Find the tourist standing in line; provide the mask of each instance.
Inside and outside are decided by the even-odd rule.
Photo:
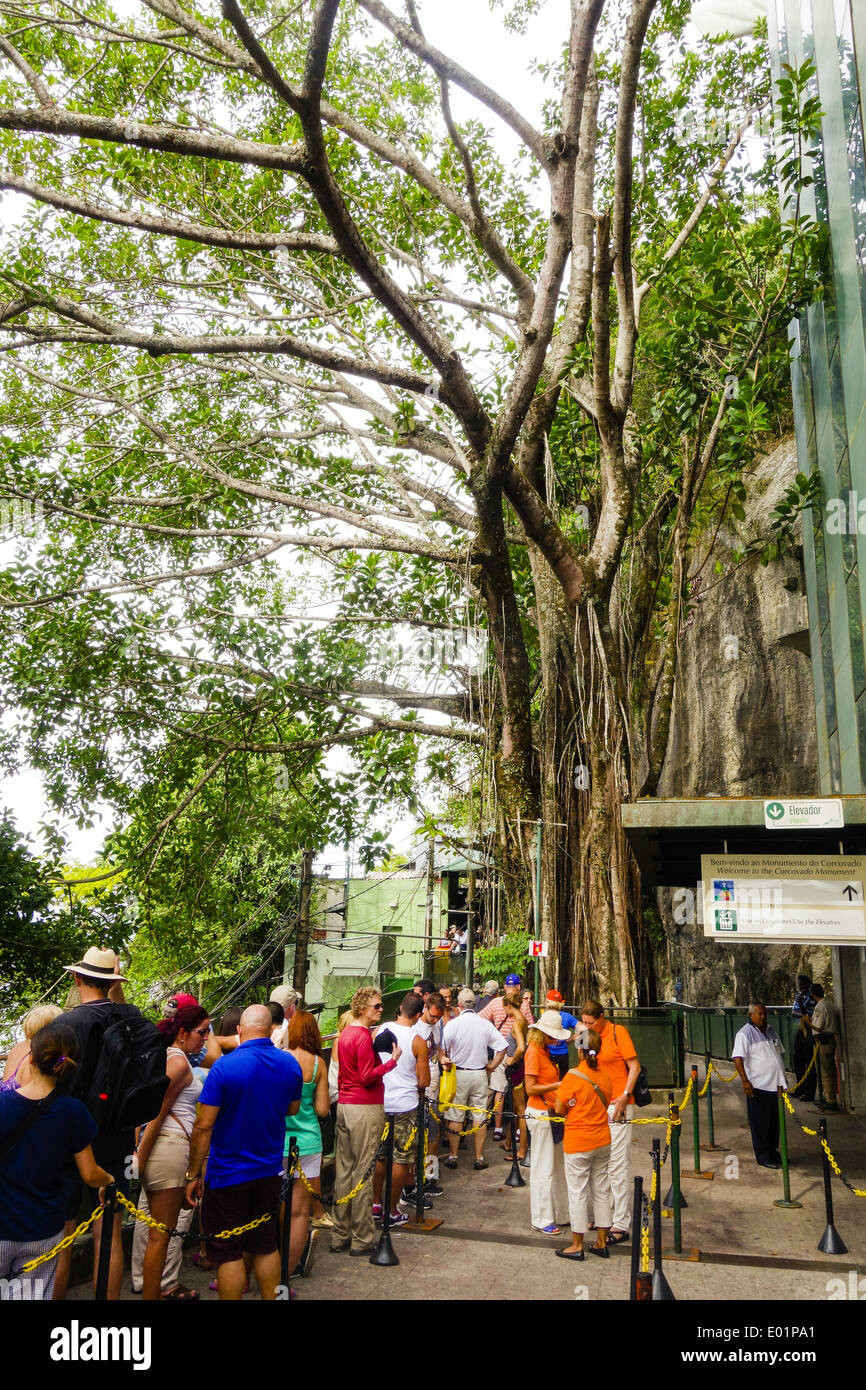
[[[295,1139],[298,1150],[298,1165],[307,1182],[295,1172],[291,1192],[292,1212],[290,1239],[289,1271],[294,1272],[300,1260],[306,1242],[313,1206],[319,1193],[323,1146],[320,1120],[328,1116],[330,1104],[328,1089],[327,1071],[322,1054],[322,1039],[315,1017],[308,1011],[295,1009],[290,1022],[288,1038],[290,1055],[294,1057],[301,1069],[303,1081],[301,1104],[298,1112],[286,1118],[284,1158],[288,1158],[290,1142]]]
[[[402,1054],[399,1045],[395,1044],[388,1059],[380,1063],[373,1047],[370,1029],[381,1021],[383,1004],[380,990],[369,985],[358,989],[351,1001],[352,1019],[339,1037],[339,1096],[337,1112],[337,1135],[334,1215],[330,1249],[334,1254],[347,1251],[356,1256],[372,1253],[374,1246],[372,1171],[384,1127],[384,1076],[395,1068]],[[362,1189],[349,1201],[340,1202],[363,1180]]]
[[[190,1147],[189,1168],[186,1177],[186,1200],[191,1204],[201,1201],[201,1223],[206,1236],[208,1257],[218,1264],[217,1285],[221,1301],[238,1301],[242,1298],[247,1278],[243,1254],[250,1254],[262,1300],[274,1301],[280,1275],[279,1222],[286,1116],[298,1113],[304,1084],[301,1069],[294,1057],[273,1046],[270,1039],[271,1013],[263,1004],[246,1008],[238,1024],[239,1047],[214,1064],[203,1087]],[[220,1240],[212,1239],[217,1232],[244,1226],[267,1213],[270,1219],[239,1235]],[[203,1186],[201,1173],[207,1157],[207,1179]]]
[[[515,1113],[518,1136],[518,1162],[524,1167],[529,1166],[528,1152],[529,1132],[526,1119],[526,1096],[524,1084],[524,1061],[527,1039],[527,1022],[515,995],[506,995],[502,1002],[512,1030],[507,1042],[506,1057],[503,1065],[506,1078],[511,1087],[512,1105]],[[508,1160],[513,1159],[509,1126],[509,1134],[501,1145]]]
[[[817,1000],[812,992],[812,982],[808,976],[800,974],[797,978],[797,988],[792,1007],[792,1013],[798,1024],[794,1040],[792,1063],[796,1079],[800,1084],[790,1095],[804,1101],[813,1101],[816,1093],[818,1070],[821,1063],[816,1058],[816,1065],[810,1067],[815,1045],[809,1021],[813,1013]]]
[[[527,1104],[526,1115],[532,1140],[532,1160],[530,1172],[530,1216],[533,1229],[549,1235],[559,1235],[561,1226],[569,1217],[568,1193],[563,1158],[562,1136],[556,1137],[556,1122],[549,1119],[561,1078],[551,1053],[552,1045],[569,1040],[569,1031],[561,1026],[559,1013],[553,1008],[544,1012],[529,1031],[524,1063]]]
[[[502,998],[492,998],[486,1006],[479,1012],[479,1016],[491,1022],[506,1041],[506,1053],[508,1040],[513,1034],[513,1020],[505,1006],[506,997],[518,1005],[527,1023],[531,1026],[534,1021],[531,1005],[525,996],[521,998],[520,989],[520,976],[512,972],[506,978]],[[491,1074],[490,1088],[494,1094],[494,1139],[501,1140],[503,1136],[502,1112],[504,1105],[504,1099],[508,1079],[503,1065]]]
[[[782,1045],[774,1029],[768,1026],[765,1005],[758,1003],[749,1005],[749,1021],[736,1035],[732,1052],[732,1059],[742,1082],[747,1101],[747,1110],[754,1152],[759,1166],[774,1169],[781,1168],[781,1156],[778,1149],[780,1133],[778,1102],[779,1089],[787,1087]]]
[[[65,1094],[75,1073],[78,1047],[75,1035],[64,1023],[50,1022],[31,1038],[26,1081],[0,1094],[0,1278],[3,1282],[0,1298],[14,1297],[5,1280],[21,1281],[21,1297],[51,1300],[59,1257],[47,1261],[31,1274],[22,1274],[23,1265],[48,1252],[62,1239],[64,1223],[65,1163],[73,1160],[82,1183],[99,1190],[94,1209],[104,1198],[104,1189],[115,1177],[95,1162],[92,1146],[98,1128],[84,1103]],[[12,1328],[6,1328],[7,1343],[15,1335]]]
[[[415,1161],[415,1135],[420,1094],[430,1085],[430,1074],[428,1044],[417,1028],[423,1009],[422,998],[413,991],[404,995],[396,1021],[386,1026],[396,1039],[401,1054],[396,1066],[384,1076],[384,1114],[394,1128],[390,1225],[397,1226],[405,1224],[410,1219],[398,1206]],[[382,1220],[381,1198],[386,1174],[387,1143],[381,1141],[374,1178],[373,1220]]]
[[[570,1034],[580,1028],[580,1020],[563,1009],[563,995],[557,990],[552,990],[547,992],[546,1001],[546,1008],[557,1010],[560,1015],[562,1028],[568,1030]],[[563,1042],[551,1043],[549,1053],[557,1068],[561,1079],[569,1069],[569,1055],[568,1042]]]
[[[609,1259],[607,1243],[612,1217],[612,1196],[609,1175],[611,1159],[612,1130],[608,1111],[615,1088],[611,1074],[599,1064],[601,1041],[597,1031],[585,1028],[576,1039],[578,1064],[567,1072],[556,1093],[555,1108],[558,1115],[565,1117],[564,1162],[568,1193],[572,1244],[555,1253],[560,1257],[582,1262],[584,1258],[584,1236],[589,1228],[589,1203],[591,1199],[597,1233],[596,1245],[589,1247],[590,1253]]]
[[[495,980],[489,980],[484,983],[483,992],[476,1000],[474,1011],[479,1013],[484,1009],[498,996],[499,990],[498,982]]]
[[[71,976],[81,1002],[63,1015],[63,1024],[72,1029],[77,1041],[79,1062],[72,1083],[72,1094],[79,1099],[86,1098],[97,1069],[101,1037],[112,1024],[128,1019],[141,1019],[140,1011],[134,1006],[110,999],[110,991],[125,982],[114,950],[90,947],[80,962],[64,968]],[[113,1175],[119,1192],[129,1197],[132,1159],[135,1146],[135,1129],[118,1133],[97,1132],[92,1145],[96,1163]],[[109,1300],[119,1300],[124,1260],[121,1233],[123,1210],[118,1204],[113,1222],[108,1293]],[[69,1235],[76,1228],[83,1184],[75,1164],[68,1163],[67,1168],[66,1221],[64,1234]],[[68,1247],[60,1254],[55,1281],[54,1299],[59,1301],[65,1298],[71,1264],[71,1251]],[[100,1217],[93,1225],[93,1273],[94,1289],[104,1218]]]
[[[283,1017],[272,1036],[272,1042],[282,1050],[289,1050],[288,1035],[292,1018],[296,1010],[303,1009],[303,998],[299,991],[288,985],[278,985],[271,992],[268,1002],[276,1004],[283,1010]]]
[[[173,1229],[177,1225],[183,1200],[191,1139],[202,1082],[192,1069],[190,1055],[199,1053],[210,1033],[210,1021],[205,1009],[196,1004],[179,1006],[172,1019],[164,1019],[157,1026],[167,1040],[166,1067],[169,1083],[159,1114],[144,1127],[137,1152],[138,1171],[146,1203],[138,1203],[156,1221]],[[169,1252],[170,1237],[137,1220],[134,1234],[131,1278],[134,1289],[139,1284],[145,1301],[163,1299],[182,1301],[198,1298],[197,1292],[182,1285],[178,1279],[182,1253],[182,1239],[174,1238],[169,1279],[164,1278]]]
[[[21,1022],[24,1039],[12,1047],[7,1056],[0,1091],[17,1089],[30,1079],[29,1062],[32,1039],[41,1029],[57,1019],[63,1012],[57,1005],[38,1005],[31,1009]]]
[[[427,1089],[428,1111],[428,1175],[424,1182],[424,1195],[432,1198],[443,1196],[444,1190],[439,1183],[439,1156],[441,1136],[441,1125],[437,1117],[444,1027],[443,1021],[445,1005],[441,995],[435,992],[428,995],[416,1031],[427,1042],[430,1079]],[[404,1194],[410,1199],[414,1199],[414,1189],[409,1187]]]
[[[832,1112],[838,1110],[837,1089],[836,1048],[841,1035],[841,1014],[835,1002],[826,996],[821,985],[812,984],[812,993],[816,1000],[814,1011],[808,1022],[814,1039],[819,1044],[819,1059],[824,1102],[817,1108]]]
[[[443,1032],[443,1049],[446,1059],[445,1065],[453,1064],[457,1071],[457,1086],[453,1108],[447,1108],[443,1116],[448,1122],[449,1155],[444,1165],[452,1170],[458,1166],[457,1152],[466,1113],[471,1116],[471,1127],[475,1129],[475,1170],[485,1169],[489,1166],[483,1156],[487,1127],[484,1117],[488,1112],[488,1089],[491,1075],[502,1062],[506,1054],[506,1046],[501,1034],[489,1020],[474,1012],[475,995],[471,989],[462,989],[458,996],[459,1016],[445,1025]],[[488,1062],[488,1049],[493,1050],[493,1058]]]
[[[626,1028],[605,1018],[603,1006],[597,999],[590,999],[582,1006],[582,1023],[584,1028],[594,1030],[600,1038],[598,1065],[610,1073],[613,1081],[613,1092],[608,1115],[611,1133],[610,1171],[609,1176],[613,1202],[613,1225],[610,1232],[610,1243],[619,1244],[628,1240],[631,1227],[632,1187],[630,1165],[631,1126],[629,1109],[634,1105],[633,1093],[640,1071],[640,1065],[633,1042]]]

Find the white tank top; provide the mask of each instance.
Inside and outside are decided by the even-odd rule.
[[[195,1121],[196,1107],[203,1085],[201,1079],[194,1073],[186,1055],[182,1049],[172,1046],[167,1049],[167,1057],[174,1056],[182,1057],[186,1061],[189,1068],[189,1082],[175,1099],[172,1106],[172,1112],[166,1116],[162,1126],[162,1132],[184,1134],[190,1138]]]
[[[395,1023],[385,1025],[395,1037],[402,1052],[395,1068],[384,1076],[385,1099],[384,1106],[386,1114],[401,1114],[417,1108],[419,1095],[417,1075],[417,1060],[412,1050],[412,1045],[417,1035],[414,1024],[412,1027]],[[388,1059],[386,1054],[382,1060]]]

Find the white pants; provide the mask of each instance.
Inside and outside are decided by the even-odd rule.
[[[625,1123],[617,1124],[613,1118],[614,1108],[612,1104],[608,1109],[611,1137],[609,1173],[609,1179],[613,1205],[613,1228],[622,1231],[631,1231],[632,1180],[630,1166],[630,1148],[632,1136],[632,1126],[628,1118]],[[626,1107],[627,1115],[630,1107]]]
[[[194,1212],[193,1208],[186,1210],[182,1208],[176,1224],[180,1234],[169,1239],[160,1290],[164,1293],[178,1285],[183,1253],[183,1239],[190,1228]],[[136,1220],[133,1241],[131,1260],[131,1282],[133,1290],[140,1292],[142,1288],[144,1255],[147,1247],[149,1229],[144,1222]],[[138,1204],[138,1209],[150,1215],[146,1190],[142,1187]]]
[[[611,1225],[611,1193],[608,1174],[611,1150],[609,1144],[597,1149],[581,1153],[564,1155],[564,1163],[568,1192],[569,1215],[571,1230],[576,1233],[585,1233],[589,1227],[589,1202],[591,1198],[596,1226],[609,1229]]]
[[[538,1117],[544,1113],[527,1106],[526,1113],[532,1145],[532,1160],[530,1170],[530,1200],[531,1222],[533,1228],[540,1230],[550,1224],[563,1225],[569,1220],[569,1205],[563,1157],[563,1146],[553,1142],[553,1122]]]

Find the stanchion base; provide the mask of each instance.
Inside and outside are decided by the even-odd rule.
[[[848,1249],[838,1232],[833,1224],[828,1224],[817,1247],[820,1252],[834,1255],[847,1253]]]
[[[514,1166],[504,1182],[504,1186],[515,1188],[525,1187],[526,1183],[520,1171],[519,1167]]]
[[[369,1263],[382,1267],[391,1267],[399,1264],[399,1260],[394,1250],[389,1233],[383,1232],[380,1237],[376,1251],[369,1257]]]
[[[401,1229],[417,1232],[429,1232],[434,1230],[443,1224],[442,1218],[428,1218],[426,1217],[419,1221],[416,1217],[412,1217]]]
[[[695,1248],[683,1248],[680,1252],[676,1252],[673,1248],[663,1247],[662,1252],[664,1261],[674,1260],[677,1261],[700,1262],[700,1250]]]
[[[803,1204],[797,1201],[791,1200],[778,1199],[773,1202],[773,1206],[789,1209],[802,1209]]]
[[[656,1269],[652,1275],[652,1301],[676,1301],[675,1296],[661,1269]]]
[[[663,1200],[662,1206],[672,1211],[674,1204],[674,1197],[673,1188],[671,1185]],[[681,1210],[687,1208],[688,1204],[681,1190],[679,1201]]]
[[[713,1180],[715,1175],[713,1171],[707,1170],[697,1171],[687,1170],[682,1172],[681,1177],[708,1180]]]
[[[726,1147],[713,1143],[701,1143],[699,1147],[701,1151],[714,1152],[724,1151]]]

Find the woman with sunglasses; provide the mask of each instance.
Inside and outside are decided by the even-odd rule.
[[[145,1128],[138,1149],[138,1166],[151,1217],[169,1228],[176,1226],[184,1195],[184,1176],[188,1168],[190,1139],[195,1121],[196,1106],[203,1084],[193,1070],[189,1059],[205,1045],[210,1029],[210,1021],[206,1010],[199,1005],[183,1004],[172,1017],[161,1020],[157,1026],[167,1040],[166,1068],[169,1083],[160,1113]],[[179,1284],[161,1294],[161,1283],[169,1239],[166,1233],[149,1227],[142,1267],[142,1292],[144,1300],[190,1300],[198,1297],[198,1293]]]
[[[383,1003],[380,989],[366,985],[355,992],[350,1005],[352,1018],[339,1037],[339,1080],[333,1226],[330,1249],[334,1254],[346,1251],[357,1256],[371,1253],[374,1248],[373,1192],[371,1181],[361,1182],[372,1170],[384,1128],[384,1075],[394,1069],[402,1053],[392,1034],[382,1037],[383,1051],[390,1052],[388,1059],[380,1062],[371,1037],[371,1028],[381,1023]],[[343,1200],[360,1184],[360,1191],[349,1201]]]

